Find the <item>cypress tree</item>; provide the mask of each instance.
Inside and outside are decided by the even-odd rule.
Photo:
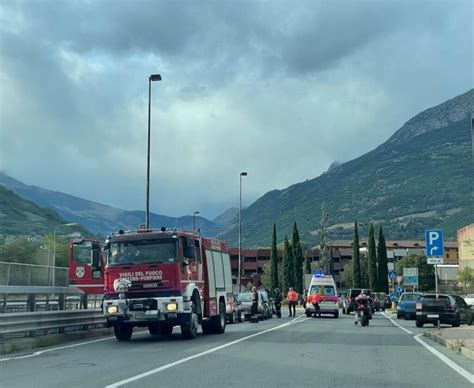
[[[352,267],[353,271],[352,280],[352,284],[353,288],[361,288],[362,286],[361,272],[360,251],[358,228],[357,221],[355,221],[354,226],[353,249],[353,265]]]
[[[378,233],[377,259],[378,263],[377,262],[378,274],[378,287],[377,292],[383,292],[388,293],[389,289],[388,284],[388,265],[386,245],[385,239],[382,228],[382,224],[379,224]]]
[[[373,292],[377,286],[377,269],[376,248],[374,232],[374,228],[371,222],[369,226],[368,247],[368,273],[369,287]]]
[[[305,254],[305,274],[311,274],[312,272],[311,265],[307,252]]]
[[[272,240],[271,253],[271,291],[274,292],[275,288],[279,287],[278,270],[278,255],[277,244],[276,227],[276,223],[274,223],[273,226]]]
[[[321,220],[319,233],[320,243],[319,245],[320,249],[320,262],[321,268],[324,274],[333,274],[333,266],[331,254],[329,251],[328,240],[328,228],[327,230],[328,222],[328,214],[325,202],[323,202],[321,208]]]
[[[369,285],[368,265],[368,257],[367,252],[360,257],[361,267],[361,288],[370,288]]]
[[[303,263],[304,259],[298,231],[296,222],[294,222],[292,237],[292,243],[293,255],[295,266],[295,291],[302,294],[303,290]]]
[[[284,245],[283,268],[283,292],[285,295],[288,291],[289,287],[295,287],[295,273],[294,269],[295,269],[292,249],[287,236],[285,236]]]

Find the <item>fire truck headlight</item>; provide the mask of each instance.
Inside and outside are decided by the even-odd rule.
[[[168,303],[166,306],[167,311],[176,311],[177,309],[177,304],[175,303]]]
[[[118,312],[118,306],[114,305],[112,305],[107,307],[107,313],[110,314],[117,314]]]

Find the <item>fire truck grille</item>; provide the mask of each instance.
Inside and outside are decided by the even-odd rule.
[[[157,301],[153,299],[147,299],[143,300],[129,301],[128,305],[130,311],[140,311],[153,310],[157,310]]]

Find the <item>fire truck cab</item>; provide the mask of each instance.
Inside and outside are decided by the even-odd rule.
[[[100,242],[94,239],[79,238],[71,240],[69,246],[69,263],[68,284],[81,289],[87,294],[102,294],[104,290],[103,273],[104,264],[100,244]]]
[[[135,326],[148,327],[150,334],[170,336],[175,326],[180,326],[183,337],[189,339],[195,338],[200,324],[204,334],[225,332],[226,321],[226,299],[232,296],[232,281],[229,252],[226,244],[220,241],[204,238],[194,232],[162,229],[152,230],[145,229],[115,233],[107,239],[104,250],[106,261],[104,273],[105,289],[103,308],[109,326],[114,326],[116,338],[120,341],[130,340]]]

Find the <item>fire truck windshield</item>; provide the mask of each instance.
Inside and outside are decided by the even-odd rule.
[[[73,244],[73,253],[72,257],[74,263],[89,264],[91,263],[91,256],[92,242],[90,241],[84,241],[83,243],[77,244],[78,243]]]
[[[149,263],[172,263],[176,261],[178,244],[176,239],[162,239],[152,239],[112,242],[107,254],[108,260],[108,265],[142,264]]]

